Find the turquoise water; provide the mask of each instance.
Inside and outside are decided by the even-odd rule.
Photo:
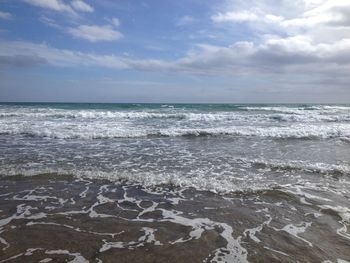
[[[315,107],[322,106],[332,106],[349,107],[349,104],[314,104],[310,103],[296,104],[267,104],[269,103],[261,104],[216,104],[218,103],[210,104],[206,103],[202,104],[198,103],[197,104],[175,103],[171,104],[163,103],[61,103],[39,102],[2,102],[0,105],[6,105],[11,106],[52,108],[63,109],[103,109],[107,110],[130,109],[157,109],[165,107],[173,107],[177,109],[186,109],[209,110],[237,111],[244,110],[242,107],[280,107],[299,108],[303,108],[307,110],[311,110]]]

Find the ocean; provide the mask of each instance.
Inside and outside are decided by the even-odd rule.
[[[66,257],[77,262],[112,262],[116,258],[121,262],[343,262],[350,259],[350,105],[285,104],[140,104],[37,103],[1,103],[0,108],[0,223],[0,263],[11,258],[18,260]],[[48,241],[49,227],[54,233],[63,232],[61,239],[69,237],[77,241],[69,246],[59,241]],[[18,233],[23,233],[23,242],[18,245]],[[31,230],[42,237],[34,241]],[[96,253],[86,251],[86,244],[91,246]],[[89,239],[84,245],[79,241]]]

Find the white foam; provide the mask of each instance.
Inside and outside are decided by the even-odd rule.
[[[268,160],[260,158],[253,159],[243,158],[237,158],[237,161],[242,161],[243,163],[263,165],[269,168],[283,169],[294,170],[299,170],[318,173],[325,174],[332,174],[336,173],[345,175],[346,174],[350,174],[350,166],[345,164],[330,164],[318,162],[314,162],[312,163],[300,160],[284,160],[270,159]]]
[[[10,245],[4,238],[0,237],[0,243],[1,243],[5,246],[1,249],[4,250],[5,250],[10,247]],[[1,234],[3,231],[0,232],[0,233]]]
[[[350,210],[348,207],[338,206],[324,205],[319,205],[322,211],[322,209],[328,209],[333,211],[337,213],[341,219],[340,223],[342,226],[341,228],[337,229],[337,234],[345,238],[350,240],[350,233],[348,233],[347,228],[347,227],[350,223]]]
[[[78,232],[88,233],[101,236],[110,236],[113,238],[116,236],[121,234],[125,232],[123,231],[115,233],[108,233],[92,231],[85,230],[78,227],[74,227],[70,225],[65,224],[61,224],[50,222],[37,222],[31,221],[26,224],[27,226],[40,225],[50,225],[62,227],[70,229],[75,231]]]
[[[161,246],[162,244],[161,242],[155,239],[155,235],[154,234],[157,230],[152,228],[146,227],[144,227],[140,230],[144,232],[144,235],[140,236],[137,240],[128,242],[114,241],[109,241],[103,240],[104,244],[102,246],[99,250],[99,252],[104,252],[109,250],[113,248],[120,249],[126,248],[127,249],[135,249],[135,248],[144,246],[148,243],[152,244],[156,246]]]
[[[304,238],[300,237],[299,234],[304,233],[308,227],[310,227],[312,223],[310,222],[304,222],[298,225],[289,224],[285,226],[282,229],[272,228],[278,231],[284,231],[293,236],[301,240],[306,243],[311,247],[313,246],[313,244]]]
[[[67,262],[72,263],[89,263],[89,261],[83,257],[80,253],[72,253],[67,250],[46,250],[45,253],[46,254],[50,255],[55,254],[59,254],[68,255],[74,257],[74,259],[70,261]]]
[[[153,228],[145,227],[142,228],[142,229],[145,233],[145,235],[140,237],[138,240],[138,241],[146,243],[151,243],[157,246],[159,246],[163,244],[159,241],[155,239],[155,235],[154,234],[157,230]]]
[[[270,224],[272,220],[272,218],[270,215],[269,218],[261,224],[258,226],[254,228],[247,229],[244,231],[244,235],[249,235],[250,238],[257,243],[259,243],[262,241],[256,237],[256,233],[261,232],[264,226]]]
[[[171,211],[163,209],[157,209],[162,211],[163,217],[162,221],[169,221],[174,223],[192,227],[192,231],[191,231],[187,240],[181,238],[174,242],[185,242],[189,240],[195,239],[199,239],[204,231],[204,230],[208,230],[213,229],[216,225],[224,230],[219,234],[226,240],[227,244],[224,249],[220,248],[214,251],[214,255],[213,262],[247,262],[247,251],[241,244],[241,235],[236,240],[233,236],[233,228],[225,223],[216,222],[211,220],[207,218],[198,218],[190,219],[182,216],[176,211]]]
[[[50,262],[53,260],[50,258],[46,258],[41,260],[40,259],[39,263],[45,263]]]
[[[21,204],[17,206],[17,210],[13,215],[6,218],[0,219],[0,230],[6,225],[10,223],[12,220],[17,219],[39,219],[44,218],[48,215],[47,214],[42,212],[35,214],[33,214],[29,211],[34,208],[33,207],[23,204]]]
[[[89,263],[89,261],[83,257],[80,253],[74,253],[70,252],[67,250],[46,250],[45,249],[45,254],[49,255],[53,255],[57,254],[62,255],[67,255],[73,257],[73,260],[68,261],[66,262],[73,263]],[[32,253],[39,250],[44,250],[43,248],[30,248],[26,250],[26,252],[18,254],[9,258],[5,259],[0,261],[1,263],[4,262],[11,261],[17,258],[24,256],[29,256],[34,254]],[[49,262],[52,260],[49,258],[47,258],[39,262]]]
[[[21,168],[14,168],[3,166],[0,170],[0,174],[10,176],[14,176],[20,174],[26,176],[32,176],[45,173],[63,175],[73,175],[77,178],[88,179],[107,179],[111,181],[126,181],[130,183],[140,184],[146,187],[153,187],[161,185],[172,185],[180,187],[184,189],[192,187],[198,190],[205,190],[217,193],[226,193],[240,191],[256,191],[278,187],[293,194],[302,197],[301,201],[307,204],[311,204],[307,199],[314,199],[328,202],[331,200],[323,196],[318,196],[305,192],[305,184],[312,181],[308,180],[300,181],[297,176],[288,178],[288,183],[283,183],[283,181],[271,180],[261,175],[259,171],[245,172],[256,164],[263,164],[267,167],[271,167],[292,174],[299,172],[310,172],[318,174],[325,174],[323,180],[333,180],[332,176],[328,177],[328,174],[339,174],[344,176],[343,189],[344,193],[348,192],[346,187],[347,177],[344,175],[349,175],[350,168],[345,165],[332,165],[319,163],[311,164],[301,161],[287,161],[256,159],[232,158],[231,162],[236,162],[236,166],[243,165],[247,165],[241,173],[234,170],[230,172],[226,170],[214,173],[206,168],[183,172],[179,171],[166,171],[162,170],[146,171],[137,169],[133,171],[116,169],[115,171],[106,172],[99,170],[61,169],[63,168],[50,169],[38,167],[33,169]],[[176,204],[181,201],[181,197],[169,197],[169,200]],[[129,199],[125,191],[124,201],[134,202],[134,198]],[[57,201],[61,206],[70,200],[59,199]],[[54,198],[50,196],[38,196],[34,198]],[[22,200],[35,197],[14,197]],[[312,184],[306,187],[312,187],[318,189],[316,185]],[[106,198],[100,194],[101,202],[108,202],[101,199]],[[243,172],[248,174],[242,177]],[[86,191],[82,191],[83,197]]]
[[[39,128],[39,123],[31,126],[6,124],[0,126],[0,134],[22,135],[26,135],[38,137],[44,137],[60,139],[93,139],[116,138],[133,138],[151,136],[168,136],[172,137],[183,136],[197,136],[206,135],[219,136],[219,135],[268,137],[275,138],[317,138],[321,139],[332,138],[350,138],[350,124],[314,125],[302,124],[304,125],[293,125],[288,127],[278,126],[257,127],[253,126],[226,126],[214,128],[182,128],[172,127],[160,129],[151,127],[146,127],[140,128],[124,126],[116,126],[112,127],[109,123],[101,123],[92,126],[80,125],[73,126],[68,123],[45,123]]]
[[[265,249],[269,250],[274,252],[285,256],[290,257],[289,255],[281,251],[270,248],[271,247],[264,246]]]

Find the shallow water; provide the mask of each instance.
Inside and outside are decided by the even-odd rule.
[[[325,205],[326,200],[315,200],[310,196],[302,198],[296,195],[278,189],[220,195],[205,191],[165,186],[150,188],[124,183],[114,183],[103,180],[85,180],[59,175],[47,174],[30,178],[26,177],[13,177],[1,179],[0,220],[1,234],[0,245],[1,251],[0,262],[41,262],[45,260],[80,262],[147,262],[321,262],[327,261],[336,262],[350,258],[350,234],[348,230],[350,211],[340,206]]]
[[[122,258],[150,255],[149,262],[163,257],[182,255],[181,261],[234,262],[239,260],[254,262],[290,261],[313,262],[350,260],[349,226],[350,218],[350,105],[212,105],[104,104],[0,104],[0,171],[2,183],[0,188],[1,214],[0,239],[5,255],[2,260],[18,254],[24,260],[26,253],[33,258],[49,255],[59,258],[84,258],[98,262],[97,258],[107,262],[109,257],[93,255],[77,245],[73,250],[63,244],[47,247],[30,245],[33,239],[31,228],[38,228],[34,235],[46,234],[51,226],[54,232],[66,228],[63,238],[78,234],[76,229],[99,229],[101,220],[132,229],[125,237],[113,236],[105,240],[94,237],[94,251],[103,250],[101,255],[118,255]],[[23,226],[22,230],[29,231],[23,238],[24,246],[15,245],[13,239],[18,229],[17,223]],[[120,195],[126,188],[131,192],[130,211],[119,207],[125,198]],[[182,243],[186,247],[190,244],[198,253],[196,260],[188,253],[180,253]],[[153,221],[139,220],[144,213],[154,217]],[[19,179],[17,175],[32,176],[45,173],[49,175]],[[65,211],[62,220],[56,218],[56,210]],[[77,220],[77,225],[70,225],[69,219]],[[87,189],[90,195],[78,196]],[[51,224],[37,224],[41,219]],[[72,214],[66,211],[81,211]],[[28,217],[33,221],[28,226]],[[100,206],[104,213],[96,210]],[[110,213],[114,216],[100,216]],[[144,200],[148,205],[141,205]]]

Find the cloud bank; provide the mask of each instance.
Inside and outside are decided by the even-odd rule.
[[[23,56],[34,55],[43,59],[50,65],[64,67],[89,66],[95,66],[122,69],[132,69],[146,71],[179,72],[190,74],[210,74],[229,75],[263,73],[276,74],[292,72],[309,74],[314,73],[350,72],[350,39],[346,39],[328,44],[324,43],[320,44],[314,43],[312,38],[298,36],[294,37],[269,39],[262,43],[257,45],[252,42],[237,42],[227,47],[207,45],[197,45],[194,50],[186,55],[175,60],[143,59],[131,58],[118,55],[101,55],[70,50],[52,48],[46,44],[38,44],[27,42],[16,42],[2,41],[0,48],[0,56]]]

